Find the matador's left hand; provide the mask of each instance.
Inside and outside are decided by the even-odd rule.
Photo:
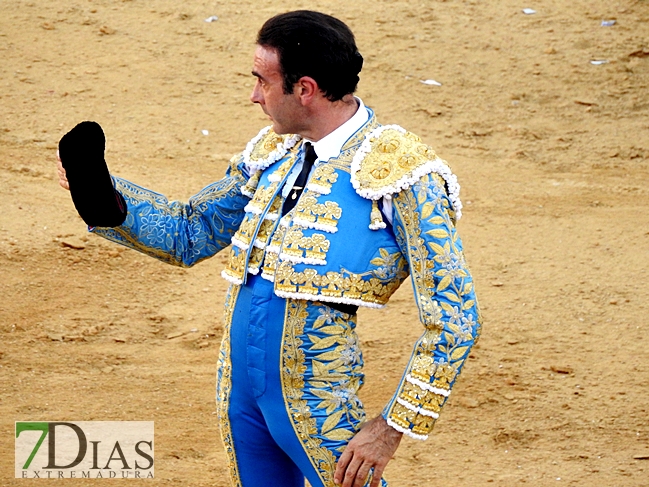
[[[373,469],[372,480],[369,487],[378,487],[383,472],[388,462],[394,454],[400,442],[402,434],[389,426],[383,417],[379,416],[366,423],[358,433],[352,438],[339,459],[334,476],[334,481],[343,487],[364,487],[371,469]]]

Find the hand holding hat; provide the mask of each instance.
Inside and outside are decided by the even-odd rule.
[[[127,213],[127,206],[122,195],[115,191],[104,157],[105,143],[105,138],[103,130],[97,122],[85,121],[80,123],[69,132],[63,136],[59,143],[59,157],[65,172],[74,205],[84,222],[90,226],[113,227],[121,225],[125,220]]]

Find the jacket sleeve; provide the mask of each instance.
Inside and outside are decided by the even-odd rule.
[[[169,202],[164,196],[136,185],[118,177],[113,177],[115,189],[123,196],[128,208],[127,217],[123,224],[114,228],[96,227],[89,229],[96,234],[171,264],[186,267],[192,266],[204,259],[212,256],[230,244],[231,238],[243,219],[244,213],[243,208],[251,198],[241,193],[248,180],[241,156],[234,156],[224,178],[206,187],[189,199],[187,204],[176,201]]]
[[[454,212],[445,190],[444,179],[433,173],[423,177],[411,187],[396,194],[393,199],[394,231],[402,251],[409,263],[415,297],[424,332],[415,344],[412,355],[396,392],[384,409],[383,416],[392,427],[416,439],[427,438],[473,345],[479,336],[481,322],[471,276],[463,255],[462,244],[454,225]]]

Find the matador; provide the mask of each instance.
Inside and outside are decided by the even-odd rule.
[[[217,396],[219,419],[233,487],[298,487],[307,479],[312,487],[388,486],[381,474],[404,434],[423,441],[428,437],[478,336],[481,322],[472,280],[456,228],[462,207],[457,179],[445,161],[415,135],[396,125],[380,125],[373,111],[354,95],[363,61],[349,27],[333,17],[316,12],[297,10],[268,19],[258,34],[253,70],[257,82],[250,98],[270,117],[272,125],[261,130],[230,163],[224,178],[207,186],[186,203],[168,201],[164,196],[107,173],[103,155],[103,130],[94,122],[83,122],[61,139],[59,169],[62,185],[71,190],[74,203],[93,233],[174,265],[188,267],[229,248],[229,257],[222,275],[230,284],[225,301],[225,327],[218,361]],[[364,380],[362,355],[356,330],[358,307],[381,308],[409,275],[424,332],[416,342],[397,388],[379,416],[368,421],[358,394]]]

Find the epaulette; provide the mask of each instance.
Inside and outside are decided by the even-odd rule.
[[[279,160],[301,140],[301,136],[292,134],[281,135],[277,134],[273,131],[271,126],[267,126],[259,132],[257,136],[250,140],[242,154],[244,162],[250,174],[265,169],[275,162]]]
[[[445,161],[438,157],[432,148],[422,142],[420,138],[397,125],[384,125],[375,129],[366,136],[351,163],[351,182],[356,191],[361,197],[372,200],[378,200],[385,197],[389,198],[413,185],[424,176],[431,173],[436,173],[444,179],[448,196],[455,212],[456,219],[460,219],[462,206],[459,196],[460,187],[455,176]]]

